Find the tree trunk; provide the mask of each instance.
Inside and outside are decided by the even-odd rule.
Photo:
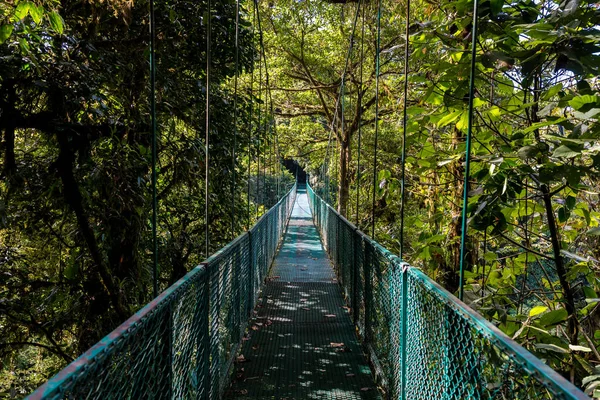
[[[347,210],[349,198],[349,173],[348,168],[350,159],[350,155],[349,140],[342,141],[340,146],[339,169],[339,175],[338,179],[339,183],[338,196],[338,211],[342,216],[347,217]]]

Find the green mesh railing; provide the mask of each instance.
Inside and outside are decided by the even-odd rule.
[[[296,186],[258,221],[250,231],[241,235],[194,269],[33,393],[29,399],[194,399],[219,399],[229,381],[229,373],[257,298],[260,286],[267,273],[284,233],[296,196]]]
[[[320,231],[324,245],[335,267],[341,287],[345,294],[366,353],[372,365],[378,382],[392,399],[588,399],[588,397],[560,375],[500,331],[485,319],[417,269],[409,266],[359,230],[323,201],[309,186],[308,193],[315,223]]]

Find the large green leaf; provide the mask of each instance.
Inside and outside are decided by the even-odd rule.
[[[8,25],[4,25],[0,26],[0,44],[4,43],[10,36],[12,34],[13,30],[13,26],[14,25],[10,24]]]
[[[64,30],[64,22],[62,18],[56,11],[52,11],[49,15],[50,22],[53,29],[53,30],[59,34],[62,34]]]
[[[557,324],[561,322],[566,321],[568,314],[564,308],[559,308],[561,309],[554,310],[544,314],[540,317],[539,322],[542,326],[547,327]]]

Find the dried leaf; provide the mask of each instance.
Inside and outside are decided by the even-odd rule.
[[[332,342],[330,343],[331,347],[335,348],[339,348],[344,347],[344,343],[340,343]]]
[[[249,360],[245,359],[244,355],[242,354],[237,357],[236,358],[236,363],[244,363],[248,361]]]
[[[369,391],[372,389],[369,387],[362,387],[360,390],[364,392]]]
[[[326,314],[325,317],[328,318],[334,318],[337,316],[334,314]]]
[[[347,372],[346,377],[353,377],[356,375],[353,373],[348,373]]]

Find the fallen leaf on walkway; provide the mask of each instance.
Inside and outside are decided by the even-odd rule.
[[[337,316],[334,314],[326,314],[325,317],[328,318],[334,318]]]
[[[239,355],[236,359],[236,363],[244,363],[250,361],[246,359],[242,353],[241,355]]]
[[[244,380],[246,381],[259,379],[259,376],[255,376],[253,377],[249,377]]]
[[[351,352],[351,349],[349,347],[345,346],[342,348],[336,349],[336,352],[340,352],[344,353],[347,352]]]
[[[353,377],[356,375],[353,373],[348,373],[347,372],[346,377]]]
[[[252,330],[257,331],[260,329],[257,325],[253,325],[251,328]]]
[[[266,326],[269,326],[273,324],[274,323],[270,320],[267,320],[265,323]]]
[[[278,338],[279,337],[283,338],[285,336],[282,334],[278,334]]]
[[[335,348],[339,348],[344,347],[344,343],[340,343],[332,342],[330,343],[331,347]]]
[[[362,387],[360,390],[364,392],[371,390],[371,388],[367,387]]]
[[[309,300],[305,298],[304,298],[302,298],[301,297],[300,302],[305,302]]]
[[[343,306],[342,308],[349,312],[351,311],[351,308],[346,306]]]
[[[307,307],[303,307],[300,309],[308,311],[311,310]]]

